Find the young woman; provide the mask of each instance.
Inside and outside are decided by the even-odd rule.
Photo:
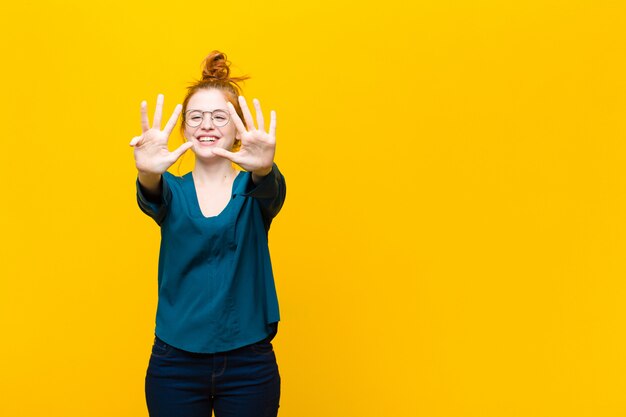
[[[246,77],[230,77],[229,63],[223,53],[214,50],[205,60],[202,79],[190,87],[182,106],[178,105],[161,131],[163,96],[158,96],[152,126],[149,122],[146,101],[141,104],[142,134],[131,140],[137,169],[137,198],[140,209],[156,221],[162,230],[158,274],[158,302],[154,343],[146,377],[146,399],[150,417],[210,417],[213,411],[216,417],[276,416],[279,408],[280,377],[271,341],[277,332],[279,311],[267,240],[270,224],[283,205],[286,190],[284,178],[273,160],[275,152],[276,114],[272,111],[268,130],[258,99],[254,101],[256,125],[237,83]],[[171,174],[166,170],[190,148],[196,156],[193,171],[180,177]],[[181,130],[187,142],[171,152],[167,148],[168,139],[182,111]],[[234,169],[233,162],[246,171]]]

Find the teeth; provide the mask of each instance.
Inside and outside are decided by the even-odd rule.
[[[204,138],[200,139],[200,142],[213,142],[216,140],[213,138]]]

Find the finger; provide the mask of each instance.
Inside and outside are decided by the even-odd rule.
[[[132,139],[129,144],[132,147],[138,146],[139,145],[142,138],[142,136],[137,136],[133,138]]]
[[[226,150],[222,148],[217,148],[217,147],[213,149],[213,153],[218,156],[229,160],[232,162],[236,163],[239,159],[238,154]]]
[[[147,103],[145,100],[141,102],[141,119],[142,133],[145,133],[150,128],[149,126],[149,122],[147,114]]]
[[[157,97],[157,101],[153,122],[153,128],[156,128],[160,130],[161,121],[164,96],[160,93]]]
[[[277,126],[276,117],[276,112],[272,110],[270,114],[271,116],[269,131],[269,135],[274,138],[275,138],[276,130],[276,124]]]
[[[182,109],[182,105],[178,104],[175,108],[163,131],[168,136],[170,135],[177,122],[177,121]]]
[[[236,127],[239,133],[243,134],[247,132],[246,128],[241,120],[234,107],[231,102],[227,102],[227,105],[231,118],[235,124]]]
[[[188,150],[193,147],[193,142],[188,141],[178,147],[178,148],[171,152],[175,157],[175,160],[177,160]]]
[[[255,98],[254,100],[253,98],[253,102],[255,109],[258,129],[265,132],[265,128],[264,119],[259,100]]]
[[[239,99],[239,103],[243,113],[244,119],[249,130],[251,130],[255,129],[253,120],[252,116],[245,99],[242,95],[237,98]]]

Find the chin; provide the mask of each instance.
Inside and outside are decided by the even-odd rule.
[[[209,150],[202,150],[199,152],[194,152],[197,158],[207,159],[218,158],[213,152],[212,149],[207,149]]]

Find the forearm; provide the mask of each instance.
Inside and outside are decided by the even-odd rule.
[[[157,199],[161,197],[162,189],[161,184],[162,178],[162,174],[147,173],[139,171],[138,174],[138,180],[141,186],[147,195],[150,199]]]
[[[248,190],[244,195],[255,198],[260,205],[262,210],[266,228],[269,229],[269,225],[274,217],[278,214],[284,202],[286,193],[286,186],[284,177],[275,163],[269,173],[259,179],[259,183],[253,183],[248,185]],[[253,173],[251,179],[255,178]]]

